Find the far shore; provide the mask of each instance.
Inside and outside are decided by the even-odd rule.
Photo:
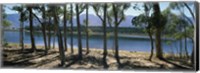
[[[134,38],[139,39],[150,39],[148,35],[146,34],[138,34],[134,33],[130,34],[123,33],[119,33],[118,36],[118,37],[123,38],[136,39]],[[90,32],[89,35],[92,36],[103,36],[103,33],[101,32]],[[111,32],[107,32],[107,36],[114,37],[114,34]],[[162,37],[162,40],[175,40],[172,38]],[[42,33],[42,31],[33,31],[36,33]],[[78,35],[78,33],[77,32],[73,32],[74,35]],[[16,31],[16,32],[19,30],[5,30],[8,31]],[[82,35],[86,35],[85,32],[82,32]],[[31,32],[27,30],[26,30],[23,32]],[[55,32],[51,31],[52,34]],[[153,38],[154,39],[155,39],[154,35]],[[49,32],[47,31],[46,31],[47,33]],[[69,31],[68,34],[70,34]],[[64,33],[63,31],[62,33]]]

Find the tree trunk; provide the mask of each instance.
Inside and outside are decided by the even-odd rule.
[[[54,11],[54,24],[56,25],[57,31],[57,36],[59,49],[60,57],[61,62],[61,66],[63,66],[65,63],[65,54],[63,46],[62,37],[61,32],[59,26],[58,17],[56,12],[56,8],[55,6],[53,13]]]
[[[57,29],[55,27],[54,31],[53,42],[53,47],[55,50],[55,45],[56,39],[55,41],[57,32],[56,31]],[[54,23],[54,25],[55,25],[55,24]]]
[[[182,58],[182,39],[180,39],[180,58]]]
[[[33,31],[33,20],[32,11],[32,7],[28,7],[29,15],[29,20],[30,28],[30,32],[31,44],[32,48],[31,46],[33,52],[34,50],[35,52],[36,48],[35,41]]]
[[[156,39],[155,43],[156,45],[156,57],[160,59],[164,59],[163,56],[162,48],[161,45],[162,47],[161,42],[161,32],[162,28],[161,21],[160,22],[161,15],[159,5],[158,3],[154,3],[153,7],[154,11],[153,15],[154,13],[154,17],[155,19],[154,24],[157,24],[155,25],[156,27],[156,34],[155,32],[156,37],[155,35]]]
[[[81,60],[82,60],[82,47],[81,34],[81,28],[79,14],[80,16],[79,11],[79,7],[77,3],[76,6],[76,14],[77,20],[78,34],[78,59]]]
[[[49,17],[49,21],[48,32],[49,33],[48,36],[48,49],[51,49],[51,17]]]
[[[104,33],[103,38],[104,38],[103,41],[103,49],[104,47],[103,52],[103,60],[104,68],[107,68],[108,66],[106,61],[107,53],[107,39],[106,35],[107,37],[106,32],[106,25],[107,11],[107,4],[105,4],[104,7],[104,12],[103,19],[105,19],[101,22],[103,22],[103,35]]]
[[[66,29],[67,25],[66,22],[67,24],[66,15],[66,5],[64,5],[64,16],[63,20],[64,26],[64,48],[66,52],[67,50],[67,34]]]
[[[25,50],[24,49],[24,44],[23,39],[24,41],[23,32],[24,34],[23,29],[23,25],[24,25],[22,20],[23,18],[22,14],[21,12],[20,19],[21,19],[20,24],[20,41],[21,51]]]
[[[86,50],[87,48],[86,54],[90,53],[89,52],[89,40],[88,27],[88,4],[86,7]]]
[[[156,45],[156,54],[157,52],[156,56],[157,58],[162,59],[163,59],[163,54],[161,46],[161,30],[158,28],[157,27],[156,34],[156,43],[155,41]]]
[[[191,59],[191,63],[193,67],[194,68],[195,68],[195,64],[193,63],[195,63],[194,58],[195,60],[194,56],[195,58],[194,49],[194,40],[195,39],[191,38],[192,42],[193,46],[192,44],[192,48]]]
[[[154,48],[154,47],[152,35],[150,29],[148,32],[150,38],[151,46],[151,53],[149,57],[150,62],[153,56]]]
[[[42,30],[44,42],[45,48],[45,54],[46,56],[48,52],[47,45],[46,32],[46,17],[45,6],[43,4],[42,11],[43,15],[42,13],[43,23],[41,24],[42,26]]]
[[[184,25],[185,35],[185,39],[184,37],[185,43],[185,49],[186,57],[188,60],[189,56],[187,49],[187,37],[186,33],[187,35],[186,29],[186,25]]]
[[[70,20],[71,26],[71,53],[73,54],[74,53],[73,46],[73,6],[74,5],[70,4],[71,12],[70,10],[71,14],[71,18]]]
[[[115,57],[117,62],[119,66],[121,65],[119,56],[118,45],[118,13],[114,4],[113,5],[113,9],[115,21],[114,20],[115,24],[114,31],[114,35],[115,43],[114,41],[115,45]]]

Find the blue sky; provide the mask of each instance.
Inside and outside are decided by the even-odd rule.
[[[131,7],[129,8],[125,11],[125,15],[129,15],[136,16],[144,12],[142,11],[144,10],[135,10]],[[12,14],[17,13],[17,12],[10,9],[8,8],[11,8],[16,5],[19,5],[17,4],[6,4],[5,12],[8,14]],[[169,6],[169,2],[161,2],[159,3],[160,7],[161,11],[162,11],[168,7]],[[89,9],[89,14],[94,14],[95,16],[95,13],[92,8],[91,6]],[[185,11],[186,16],[191,17],[191,16],[188,10],[185,8],[184,11],[185,9],[184,13]],[[139,3],[137,4],[141,7],[143,3],[139,2],[141,3]],[[171,11],[177,14],[179,14],[179,12],[177,11]],[[86,12],[84,11],[82,14],[83,14]],[[135,3],[132,3],[133,6]]]

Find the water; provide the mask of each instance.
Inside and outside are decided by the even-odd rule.
[[[119,38],[119,50],[136,51],[150,52],[151,47],[150,42],[150,40],[149,39],[145,39],[129,38],[123,38],[119,37],[118,40]],[[172,42],[171,44],[167,44],[167,41],[162,41],[162,47],[164,52],[167,53],[171,52],[173,49],[174,53],[177,53],[177,49],[178,49],[178,53],[179,51],[180,45],[179,47],[180,42],[178,41]],[[103,49],[103,36],[90,36],[89,43],[89,47],[92,48]],[[5,31],[4,33],[4,37],[9,44],[9,42],[12,43],[19,43],[19,32],[15,31]],[[36,33],[34,37],[35,37],[35,41],[36,45],[44,45],[43,38],[41,33]],[[25,32],[24,35],[24,43],[28,44],[32,43],[30,41],[30,34],[29,32]],[[107,45],[108,49],[114,48],[114,44],[113,39],[111,36],[107,41]],[[192,49],[192,43],[189,39],[187,42],[187,45],[188,43],[187,48],[188,52],[191,53]],[[78,45],[78,43],[77,36],[75,36],[73,37],[74,43],[73,41],[74,45],[73,45],[76,49]],[[82,44],[83,48],[86,48],[86,40],[85,36],[82,36]],[[67,37],[67,42],[69,48],[70,46],[70,37]],[[57,45],[57,38],[55,39],[56,41],[56,47]],[[184,40],[183,42],[183,51],[184,49]],[[53,38],[50,40],[53,41]],[[154,44],[155,46],[155,43]]]

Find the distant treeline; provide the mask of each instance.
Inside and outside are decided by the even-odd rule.
[[[143,29],[144,28],[132,27],[119,27],[119,28],[118,32],[121,33],[125,33],[129,34],[134,33],[138,34],[145,33]],[[90,26],[89,28],[89,32],[103,32],[102,28],[104,27],[98,26]],[[40,26],[34,26],[34,28],[33,26],[34,30],[41,31],[42,27]],[[114,32],[114,28],[112,27],[107,27],[107,32]],[[81,26],[81,30],[82,32],[86,31],[86,27],[85,26]],[[78,31],[78,28],[77,27],[73,27],[73,31],[76,32]],[[31,27],[27,26],[26,25],[25,30],[30,30],[30,28]],[[55,27],[51,26],[50,26],[50,30],[53,31],[55,30],[53,28]],[[67,27],[67,31],[70,31],[71,28],[69,27]],[[60,27],[61,31],[64,31],[64,28],[62,27]],[[48,30],[49,28],[49,26],[48,26],[46,30]]]

